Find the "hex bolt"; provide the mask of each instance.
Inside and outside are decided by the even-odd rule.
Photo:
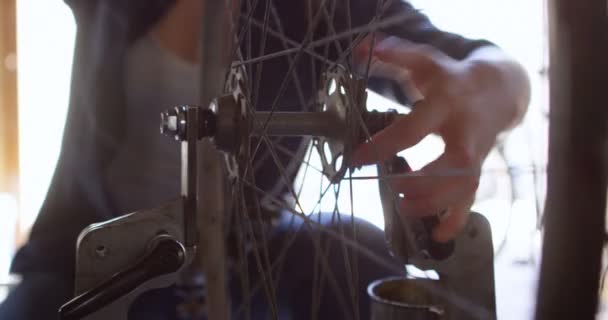
[[[170,136],[174,136],[178,135],[178,117],[176,111],[172,109],[161,113],[161,119],[160,130],[161,134]]]

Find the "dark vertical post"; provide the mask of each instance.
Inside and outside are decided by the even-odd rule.
[[[198,222],[200,238],[198,249],[198,259],[203,268],[206,282],[208,320],[225,320],[230,319],[227,283],[227,271],[224,227],[225,205],[225,189],[226,177],[222,168],[222,156],[209,139],[203,139],[198,146]],[[200,105],[207,108],[213,99],[222,95],[225,76],[231,60],[230,50],[234,35],[229,26],[228,19],[233,18],[226,4],[235,2],[224,0],[198,0],[202,2],[200,74]]]
[[[607,149],[606,136],[608,120],[608,16],[606,0],[549,0],[550,50],[550,130],[547,201],[546,207],[544,244],[536,314],[536,319],[595,319],[598,303],[598,292],[602,252],[605,230],[607,179]]]

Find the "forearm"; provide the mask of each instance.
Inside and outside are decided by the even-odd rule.
[[[526,113],[530,99],[531,91],[529,78],[525,70],[522,65],[510,58],[502,51],[498,48],[493,46],[485,46],[475,50],[468,55],[464,62],[470,66],[476,83],[483,86],[497,98],[509,103],[505,105],[504,110],[498,110],[503,114],[504,123],[501,131],[508,130],[520,123]]]

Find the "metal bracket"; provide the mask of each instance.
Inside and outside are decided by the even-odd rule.
[[[487,220],[482,215],[472,212],[464,229],[453,241],[445,244],[435,243],[430,237],[430,232],[433,226],[429,224],[428,218],[419,219],[409,217],[397,211],[397,203],[401,198],[391,190],[388,184],[382,177],[397,174],[406,174],[411,171],[404,159],[396,157],[393,160],[377,167],[380,175],[379,186],[385,220],[385,232],[389,248],[395,257],[403,263],[410,264],[422,270],[433,270],[438,273],[444,290],[436,294],[444,293],[442,300],[446,302],[450,319],[496,319],[495,289],[494,280],[494,251],[492,243],[491,229]]]
[[[184,235],[183,220],[183,201],[179,199],[154,209],[135,212],[106,222],[90,225],[80,234],[77,247],[76,282],[76,296],[81,295],[105,283],[110,279],[133,266],[149,252],[150,247],[159,237],[171,239],[177,242],[185,254],[185,261],[179,269],[174,272],[157,277],[140,284],[132,291],[85,316],[83,319],[127,319],[126,311],[137,296],[146,291],[152,289],[166,287],[176,282],[180,271],[187,265],[192,258],[194,250],[183,248]]]
[[[490,224],[484,216],[471,211],[467,224],[463,230],[454,240],[454,251],[449,257],[443,260],[435,260],[420,256],[415,256],[408,259],[408,263],[424,270],[435,270],[444,281],[447,290],[445,300],[451,305],[450,312],[451,318],[458,319],[496,319],[495,285],[494,278],[494,252]]]

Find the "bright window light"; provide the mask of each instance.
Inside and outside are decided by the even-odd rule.
[[[71,10],[61,1],[19,0],[17,6],[18,86],[20,165],[20,200],[21,232],[27,231],[35,219],[46,194],[58,157],[67,108],[75,31],[75,25]]]

